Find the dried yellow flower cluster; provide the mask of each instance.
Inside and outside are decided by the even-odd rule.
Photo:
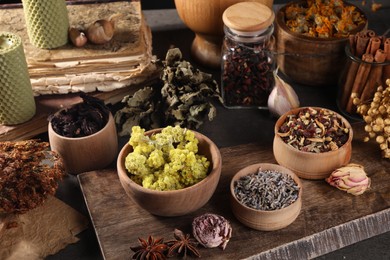
[[[370,104],[362,103],[360,99],[355,97],[353,101],[357,108],[357,112],[362,115],[363,118],[366,123],[365,130],[368,134],[363,141],[368,141],[374,138],[379,145],[382,152],[382,157],[390,159],[390,79],[387,79],[386,82],[387,87],[379,86]]]
[[[145,136],[145,130],[138,126],[133,126],[129,144],[133,147],[133,151],[126,156],[125,165],[131,179],[146,188],[157,190],[175,190],[184,188],[192,185],[200,181],[206,177],[210,163],[206,157],[198,154],[198,141],[193,131],[177,126],[174,127],[170,126],[163,128],[161,132],[150,136]]]

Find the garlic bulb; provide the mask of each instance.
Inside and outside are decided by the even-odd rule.
[[[300,103],[297,95],[293,88],[283,80],[277,75],[277,69],[274,75],[275,81],[275,85],[269,96],[268,101],[268,107],[271,113],[275,115],[280,116],[294,108],[299,107]]]

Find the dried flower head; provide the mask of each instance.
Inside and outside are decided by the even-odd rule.
[[[370,178],[367,176],[363,166],[362,165],[350,163],[345,166],[339,168],[332,172],[331,174],[326,180],[330,185],[354,195],[360,195],[370,188],[371,182]]]
[[[207,213],[202,215],[195,218],[192,223],[193,233],[194,236],[200,244],[207,248],[220,247],[221,249],[225,249],[231,237],[232,233],[232,228],[229,222],[225,218],[221,216],[216,214]]]
[[[54,195],[58,187],[58,183],[64,175],[64,170],[63,161],[55,151],[48,151],[49,143],[36,140],[26,140],[28,141],[8,142],[0,142],[0,212],[13,213],[24,213],[40,205],[44,202],[48,195]]]

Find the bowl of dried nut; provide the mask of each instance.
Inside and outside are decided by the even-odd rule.
[[[291,110],[280,117],[277,121],[274,129],[275,133],[273,145],[273,151],[275,159],[279,164],[288,168],[302,178],[307,179],[323,179],[329,176],[333,170],[348,163],[351,159],[352,147],[353,131],[349,122],[339,114],[329,109],[317,107],[302,107]]]
[[[276,164],[264,163],[259,163],[245,167],[235,174],[231,181],[230,186],[232,212],[239,221],[245,225],[256,230],[271,231],[284,228],[293,223],[299,215],[302,205],[302,185],[299,177],[290,170],[285,167]]]
[[[221,172],[222,161],[219,149],[209,138],[198,132],[177,126],[170,126],[147,131],[139,126],[133,126],[131,132],[130,140],[120,151],[117,161],[117,169],[120,182],[124,190],[131,200],[145,210],[155,215],[168,217],[185,215],[197,210],[206,204],[212,196],[218,184]]]

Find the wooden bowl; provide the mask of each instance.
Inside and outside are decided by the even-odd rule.
[[[348,37],[340,38],[318,38],[305,36],[301,34],[290,31],[285,22],[285,11],[288,6],[302,1],[297,1],[288,4],[279,9],[276,15],[275,25],[276,51],[282,55],[276,55],[276,60],[280,71],[292,80],[303,85],[314,86],[336,86],[339,77],[346,63],[346,56],[344,52],[345,47],[348,42]],[[351,32],[352,35],[366,28],[367,22]],[[358,10],[362,14],[364,13],[359,8]]]
[[[351,125],[344,117],[333,111],[342,121],[349,130],[349,137],[346,143],[337,150],[320,153],[305,152],[291,146],[284,142],[282,138],[277,134],[280,127],[286,119],[288,115],[297,114],[300,110],[306,107],[301,108],[297,108],[290,111],[281,116],[276,122],[274,130],[275,134],[273,144],[273,150],[274,156],[278,164],[290,169],[300,177],[306,179],[323,179],[329,177],[332,171],[346,164],[350,161],[352,152],[352,147],[353,131]],[[311,107],[317,110],[325,108]]]
[[[114,161],[118,153],[118,142],[116,128],[112,114],[110,113],[108,121],[104,128],[94,134],[88,136],[73,138],[61,136],[54,131],[50,122],[49,121],[48,132],[50,148],[60,154],[64,161],[64,165],[67,173],[74,174],[78,174],[80,173],[104,168]]]
[[[231,181],[230,186],[231,203],[232,211],[235,216],[240,222],[249,227],[257,230],[266,231],[272,231],[284,228],[293,223],[300,213],[302,205],[302,184],[298,176],[288,169],[280,165],[265,163],[259,163],[257,164],[250,165],[242,169],[234,175]],[[267,210],[257,210],[249,207],[241,203],[236,197],[234,191],[234,182],[244,176],[255,173],[260,169],[264,170],[273,170],[281,173],[290,175],[300,188],[298,199],[290,205],[281,209],[266,211]]]
[[[236,3],[246,1],[244,0],[227,0],[223,1],[217,0],[199,0],[195,1],[181,0],[175,0],[175,5],[179,16],[189,29],[196,34],[191,46],[191,55],[196,61],[204,66],[211,68],[220,68],[221,64],[221,51],[223,35],[224,35],[223,28],[222,14],[228,7]],[[259,2],[266,5],[272,9],[273,0],[246,0],[249,1]]]
[[[209,138],[193,130],[196,137],[199,141],[198,148],[198,154],[204,155],[210,162],[210,166],[208,176],[199,182],[183,189],[168,191],[159,191],[145,188],[135,182],[129,178],[127,169],[125,167],[125,157],[134,150],[128,143],[123,147],[119,154],[117,161],[117,169],[120,182],[127,195],[137,204],[142,208],[155,215],[168,217],[185,215],[197,210],[206,204],[212,196],[218,184],[221,172],[222,161],[219,149]],[[149,136],[156,133],[161,132],[161,129],[154,129],[144,133]]]

